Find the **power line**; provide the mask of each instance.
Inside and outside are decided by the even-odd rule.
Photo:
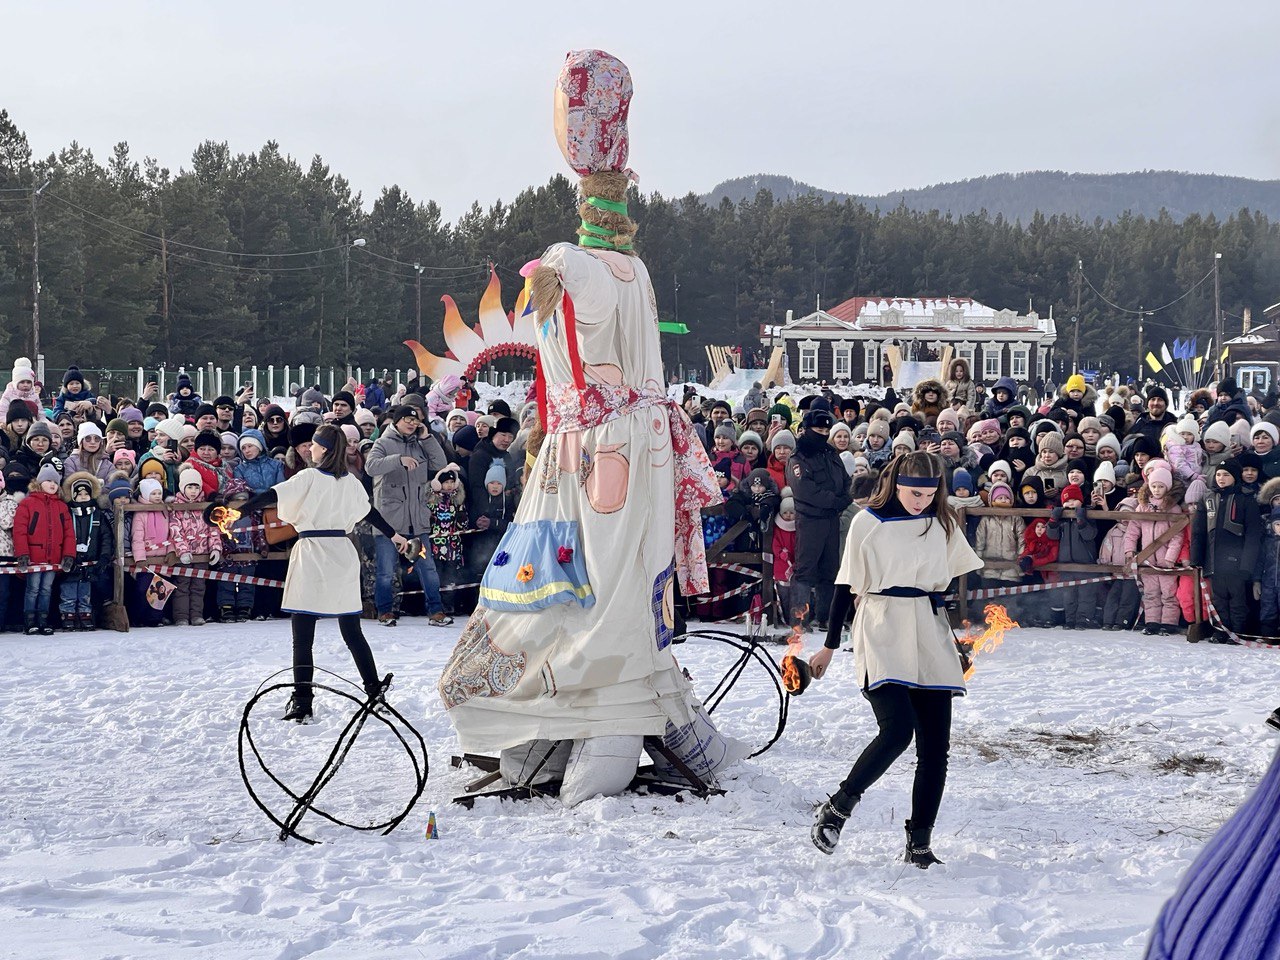
[[[449,271],[463,269],[471,270],[483,264],[462,267],[456,266],[431,266],[418,263],[402,261],[394,258],[379,254],[365,247],[355,247],[356,250],[366,255],[394,264],[411,268],[415,270],[430,271]]]
[[[1114,309],[1127,314],[1149,316],[1164,310],[1176,304],[1187,297],[1215,274],[1212,267],[1208,273],[1177,298],[1159,307],[1148,309],[1132,309],[1123,307],[1110,300],[1098,290],[1087,276],[1081,273],[1090,289],[1105,303]]]

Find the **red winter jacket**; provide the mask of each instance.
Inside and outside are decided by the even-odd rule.
[[[15,556],[28,556],[32,564],[59,564],[66,556],[74,557],[76,544],[73,520],[68,507],[58,496],[38,491],[28,494],[17,507],[14,519],[13,535]]]
[[[1057,561],[1058,555],[1059,541],[1049,539],[1047,531],[1047,518],[1028,517],[1023,536],[1024,547],[1021,556],[1029,556],[1032,560],[1033,571],[1046,565]],[[1046,531],[1043,536],[1037,536],[1036,527],[1041,522],[1045,522]],[[1052,581],[1055,575],[1047,571],[1043,576],[1046,582]]]

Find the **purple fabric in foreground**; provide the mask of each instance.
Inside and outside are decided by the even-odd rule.
[[[1280,752],[1257,789],[1209,841],[1189,869],[1177,893],[1166,903],[1156,924],[1147,952],[1147,960],[1273,960],[1280,957]]]

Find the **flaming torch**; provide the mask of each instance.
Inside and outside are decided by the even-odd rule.
[[[985,628],[981,630],[971,629],[966,636],[958,641],[958,648],[967,665],[963,678],[968,681],[976,670],[974,664],[979,654],[994,649],[1002,643],[1007,630],[1018,627],[1018,623],[1010,618],[1005,607],[997,604],[989,604],[984,607]]]
[[[207,523],[218,528],[225,537],[232,538],[232,527],[241,517],[241,512],[233,508],[222,505],[212,505],[206,509],[204,517]]]
[[[790,696],[800,696],[811,682],[812,677],[808,663],[803,658],[803,625],[809,609],[807,604],[793,611],[795,624],[787,641],[788,651],[781,659],[781,676],[784,688]]]

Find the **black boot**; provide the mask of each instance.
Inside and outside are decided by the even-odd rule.
[[[1280,706],[1268,716],[1266,723],[1270,726],[1280,731]]]
[[[909,819],[905,824],[907,839],[904,861],[915,865],[921,869],[927,869],[930,865],[943,863],[933,853],[930,847],[932,828],[915,828]]]
[[[841,832],[852,810],[853,804],[847,804],[838,792],[822,804],[817,813],[811,832],[811,840],[820,851],[829,855],[833,853],[838,843]]]
[[[306,723],[312,719],[312,700],[299,697],[295,692],[291,697],[287,704],[285,712],[281,719],[285,721],[293,721],[300,724]]]
[[[24,632],[25,635],[38,635],[40,631],[37,617],[35,613],[24,614],[24,621],[25,625]]]
[[[52,635],[56,632],[50,623],[50,618],[48,613],[37,613],[38,627],[38,631],[40,635],[47,636]]]

